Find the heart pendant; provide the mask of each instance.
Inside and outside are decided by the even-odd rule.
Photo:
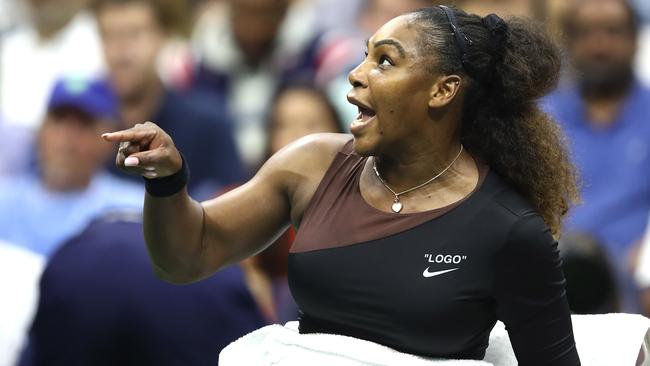
[[[402,210],[403,206],[400,202],[394,202],[391,207],[392,211],[396,213],[398,213]]]

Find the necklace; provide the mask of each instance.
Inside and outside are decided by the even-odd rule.
[[[450,169],[460,156],[463,150],[463,146],[461,143],[459,152],[449,165],[439,173],[427,181],[421,184],[406,190],[398,193],[393,190],[386,182],[381,176],[377,168],[376,159],[373,159],[373,168],[376,175],[378,179],[388,191],[389,191],[395,196],[394,201],[391,207],[393,212],[398,213],[402,210],[404,206],[400,201],[400,196],[418,189],[423,187],[427,185],[444,174],[448,169]]]

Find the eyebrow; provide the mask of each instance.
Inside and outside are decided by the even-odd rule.
[[[385,45],[390,45],[396,48],[399,52],[400,56],[404,58],[406,55],[405,49],[403,47],[400,43],[394,40],[390,39],[385,39],[373,43],[374,48],[379,47]],[[366,42],[366,47],[368,47],[369,41],[368,39]]]

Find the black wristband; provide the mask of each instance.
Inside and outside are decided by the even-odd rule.
[[[189,180],[189,168],[182,154],[181,153],[182,162],[182,166],[180,170],[172,175],[160,178],[156,178],[152,179],[144,178],[145,182],[145,188],[148,194],[155,197],[167,197],[175,194],[182,190],[187,184]]]

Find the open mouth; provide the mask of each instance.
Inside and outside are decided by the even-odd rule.
[[[376,115],[375,111],[367,107],[358,105],[358,114],[356,118],[351,125],[351,132],[356,132],[372,121]]]
[[[374,111],[368,108],[363,107],[359,106],[358,111],[357,120],[362,122],[366,122],[376,115]]]

